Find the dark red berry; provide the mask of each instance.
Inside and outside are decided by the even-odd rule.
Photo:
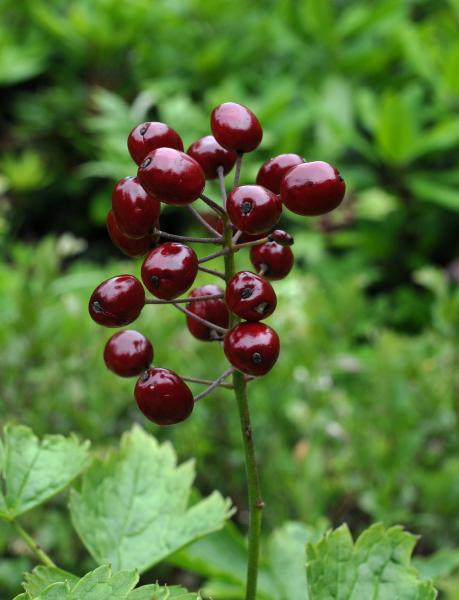
[[[227,333],[224,340],[224,351],[227,358],[234,367],[244,373],[257,376],[266,374],[273,366],[277,360],[280,349],[279,337],[275,331],[266,325],[262,323],[245,322],[238,325]]]
[[[239,229],[246,233],[255,234],[265,232],[272,228],[276,224],[280,217],[282,212],[282,203],[279,197],[269,190],[261,186],[255,185],[246,185],[235,188],[228,196],[227,201],[227,212],[233,224]]]
[[[250,253],[251,262],[257,271],[262,271],[265,278],[272,280],[278,280],[286,277],[291,270],[294,261],[294,257],[290,247],[281,245],[273,241],[252,247]]]
[[[200,165],[190,156],[177,150],[169,148],[160,148],[148,154],[138,168],[138,178],[145,189],[159,200],[167,204],[180,205],[189,204],[199,197],[205,187],[205,175]]]
[[[187,309],[196,315],[220,327],[227,328],[229,323],[229,313],[226,305],[223,299],[212,299],[210,300],[191,302],[187,304]],[[202,341],[212,341],[217,339],[221,339],[221,334],[215,330],[201,323],[187,315],[187,326],[191,334],[196,338]],[[222,294],[223,296],[223,291],[219,286],[212,284],[208,284],[193,290],[190,294],[191,297],[195,297]]]
[[[89,303],[89,312],[93,320],[99,324],[109,327],[117,327],[124,326],[134,321],[139,315],[145,304],[145,292],[143,287],[139,280],[130,275],[121,275],[109,279],[103,282],[95,289],[90,298]]]
[[[132,238],[141,238],[147,236],[152,230],[160,215],[160,202],[145,191],[136,177],[129,177],[119,181],[113,190],[112,195],[112,208],[116,221],[121,232],[125,235]]]
[[[316,161],[302,164],[292,168],[286,174],[282,181],[281,188],[281,198],[286,207],[294,213],[306,216],[322,215],[334,209],[342,202],[345,192],[345,183],[336,168],[326,162]]]
[[[178,133],[167,125],[160,122],[144,122],[135,127],[128,136],[128,149],[134,161],[139,165],[148,153],[158,148],[165,147],[173,148],[182,152],[184,148],[182,140]]]
[[[303,158],[296,154],[290,153],[288,154],[282,154],[274,157],[265,162],[261,167],[256,178],[256,183],[265,187],[278,195],[280,192],[281,182],[287,171],[291,168],[305,162]]]
[[[139,257],[143,256],[151,249],[154,244],[154,242],[151,235],[136,239],[128,237],[120,230],[112,210],[110,210],[107,216],[106,226],[112,242],[117,247],[126,255],[132,257]]]
[[[107,341],[104,351],[104,360],[107,368],[122,377],[130,377],[140,375],[143,371],[149,367],[153,359],[153,347],[149,340],[142,334],[134,330],[127,330],[116,333]]]
[[[269,236],[270,240],[276,242],[281,245],[286,246],[291,246],[294,242],[294,238],[288,233],[279,229],[272,231]]]
[[[218,167],[223,167],[223,174],[227,174],[233,167],[237,159],[237,154],[230,150],[223,148],[211,134],[196,141],[188,148],[187,153],[199,163],[204,172],[207,179],[213,179],[218,178]]]
[[[212,111],[211,118],[211,126],[212,132],[216,140],[226,149],[241,153],[253,151],[260,143],[262,139],[263,133],[260,123],[254,113],[244,106],[233,102],[227,102],[218,106]]]
[[[266,318],[274,312],[277,304],[277,300],[275,292],[270,283],[261,277],[253,273],[247,271],[243,271],[235,274],[230,280],[227,285],[225,296],[226,303],[229,309],[238,316],[248,321],[259,321]]]
[[[159,425],[169,425],[178,423],[186,419],[192,412],[194,405],[194,399],[191,391],[184,381],[174,372],[170,370],[162,368],[149,368],[139,379],[135,387],[135,398],[139,408],[144,415],[150,420]]]
[[[179,243],[171,242],[167,242],[152,250],[147,256],[142,264],[141,273],[142,280],[149,291],[158,298],[168,300],[173,300],[189,289],[195,280],[198,270],[198,259],[193,249],[188,246]]]

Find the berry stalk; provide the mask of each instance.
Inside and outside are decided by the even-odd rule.
[[[234,370],[232,378],[238,409],[245,456],[245,462],[248,492],[249,516],[248,547],[248,558],[245,600],[256,600],[256,596],[259,560],[262,517],[264,502],[262,498],[255,448],[252,431],[251,420],[248,402],[247,383],[246,377],[240,371]],[[224,232],[224,247],[230,250],[224,257],[225,269],[225,278],[228,283],[235,273],[234,252],[232,245],[232,230],[231,225],[227,223]],[[240,320],[234,313],[230,313],[230,329]]]
[[[27,545],[32,552],[35,556],[44,566],[52,568],[56,568],[56,564],[52,560],[39,546],[33,539],[22,527],[18,522],[12,521],[11,525],[17,533]]]

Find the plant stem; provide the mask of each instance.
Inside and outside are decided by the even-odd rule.
[[[201,193],[200,197],[207,205],[215,211],[222,217],[226,220],[227,215],[225,209],[223,208],[206,195],[202,194]]]
[[[243,153],[239,152],[241,153],[238,153],[238,157],[235,164],[235,173],[233,185],[233,189],[237,187],[239,184],[241,168],[242,163]]]
[[[16,521],[12,521],[11,524],[15,530],[18,535],[22,538],[32,552],[41,563],[47,567],[51,567],[56,568],[56,564],[52,560],[38,545],[33,539]]]
[[[245,600],[256,600],[262,516],[262,512],[264,505],[261,494],[259,477],[248,402],[247,389],[247,381],[244,374],[236,370],[233,373],[233,383],[239,414],[241,431],[244,447],[246,472],[248,488],[249,520],[248,543],[248,556],[246,590]],[[234,257],[234,251],[232,247],[232,233],[231,226],[227,224],[224,231],[225,247],[233,250],[224,256],[226,281],[228,282],[235,272]],[[230,328],[239,321],[235,314],[230,313]]]
[[[216,245],[221,245],[223,240],[221,236],[217,238],[208,238],[188,236],[184,236],[172,234],[156,229],[155,229],[153,233],[165,239],[181,242],[200,243],[208,243]]]
[[[199,265],[198,268],[199,270],[203,272],[220,278],[226,281],[226,279],[225,274],[221,272],[216,270],[203,267]]]
[[[211,329],[222,334],[226,334],[228,330],[203,318],[199,316],[187,309],[172,301],[172,305],[180,311],[191,318],[205,325]]]
[[[221,234],[207,222],[205,218],[190,204],[188,208],[192,214],[200,224],[217,238],[221,238]]]
[[[210,300],[223,298],[224,294],[222,292],[218,294],[214,294],[198,296],[192,296],[184,298],[179,298],[172,300],[160,300],[149,298],[145,299],[145,304],[157,305],[161,305],[177,303],[190,303]]]
[[[215,389],[220,386],[223,381],[233,373],[234,369],[233,367],[230,367],[214,381],[204,390],[194,397],[195,402],[205,397],[211,393]]]

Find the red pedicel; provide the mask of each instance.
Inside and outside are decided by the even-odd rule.
[[[145,189],[159,200],[167,204],[178,205],[190,204],[199,197],[205,186],[205,175],[200,165],[190,156],[182,152],[169,148],[160,148],[148,154],[138,168],[138,178]]]
[[[290,247],[281,245],[274,241],[251,247],[250,255],[251,261],[257,271],[262,271],[264,277],[270,280],[279,280],[284,278],[288,275],[292,268],[294,260],[293,252]]]
[[[216,140],[225,148],[240,153],[252,151],[259,146],[262,139],[263,133],[260,123],[254,113],[244,106],[233,102],[227,102],[218,106],[212,111],[211,118],[211,126],[212,132]]]
[[[228,308],[235,314],[243,319],[250,321],[259,321],[267,317],[273,313],[277,304],[277,300],[275,292],[270,283],[261,277],[248,271],[242,271],[235,274],[228,283],[226,289],[225,298]]]
[[[187,154],[189,155],[199,163],[204,172],[207,179],[214,179],[218,178],[218,167],[222,167],[224,175],[231,171],[237,159],[237,154],[230,150],[223,148],[212,135],[208,135],[199,139],[188,147]]]
[[[151,235],[136,239],[125,236],[121,230],[120,230],[112,210],[111,209],[107,215],[106,225],[112,243],[122,251],[126,255],[130,257],[139,257],[143,256],[151,249],[154,244],[154,240]]]
[[[155,198],[146,192],[136,177],[127,177],[118,182],[112,192],[112,208],[116,221],[121,232],[128,237],[135,238],[141,238],[146,236],[151,232],[160,216],[160,202]]]
[[[137,318],[145,305],[145,292],[143,287],[139,280],[130,275],[121,275],[109,279],[103,282],[95,289],[90,298],[89,303],[89,312],[93,320],[99,324],[109,327],[118,327],[127,325]]]
[[[122,377],[130,377],[140,375],[143,371],[149,367],[153,359],[153,347],[150,341],[140,333],[134,330],[125,330],[115,334],[107,341],[104,351],[104,361],[108,369]]]
[[[345,192],[345,182],[335,167],[323,161],[316,161],[302,164],[292,168],[286,174],[282,181],[281,188],[281,198],[286,207],[294,213],[305,216],[315,216],[327,213],[334,209],[342,202]]]
[[[148,153],[160,147],[167,147],[182,151],[184,148],[182,140],[178,133],[163,122],[144,122],[135,127],[128,136],[128,149],[134,161],[139,165]]]
[[[173,300],[189,289],[195,280],[198,270],[198,259],[193,249],[186,245],[174,242],[168,242],[158,246],[149,253],[142,264],[141,273],[142,280],[149,291],[158,298],[166,300]]]
[[[186,419],[192,412],[194,405],[194,400],[192,392],[183,380],[173,371],[162,368],[150,368],[138,380],[135,387],[135,398],[141,412],[150,420],[159,425],[169,425],[178,423]]]
[[[269,190],[261,186],[255,185],[245,185],[235,188],[228,196],[226,205],[228,214],[232,222],[237,228],[246,233],[253,234],[263,233],[271,229],[278,221],[282,212],[282,203],[279,197]]]
[[[220,327],[227,328],[229,323],[229,312],[223,298],[191,302],[187,304],[187,309],[196,315]],[[196,338],[202,341],[213,341],[217,339],[221,339],[221,333],[211,328],[187,315],[186,321],[189,332]],[[191,297],[195,297],[220,294],[223,294],[223,290],[218,286],[214,284],[207,284],[193,290],[190,294]]]
[[[273,329],[262,323],[245,322],[236,326],[225,335],[224,344],[224,351],[226,356],[232,365],[237,369],[247,374],[257,376],[266,374],[274,365],[277,360],[280,349],[280,344],[278,335]]]
[[[256,183],[265,187],[274,193],[279,195],[282,180],[288,170],[293,167],[305,162],[303,158],[296,154],[291,153],[287,154],[282,154],[274,157],[265,162],[261,167],[256,178]]]

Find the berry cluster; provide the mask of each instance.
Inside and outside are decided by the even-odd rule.
[[[184,313],[189,331],[197,340],[220,342],[231,367],[213,382],[194,378],[181,377],[171,370],[152,366],[154,351],[151,342],[139,332],[131,330],[120,331],[109,339],[104,349],[104,359],[108,368],[122,377],[140,376],[135,387],[135,398],[140,409],[147,418],[160,425],[177,423],[189,417],[196,401],[221,385],[234,369],[242,372],[248,380],[266,374],[276,362],[280,348],[278,334],[262,321],[273,313],[277,303],[276,294],[270,282],[287,276],[293,265],[292,238],[286,231],[275,229],[284,207],[300,215],[312,216],[324,214],[336,208],[344,198],[345,184],[337,169],[325,162],[307,162],[297,154],[283,154],[266,161],[259,170],[255,185],[238,185],[242,155],[259,147],[263,133],[259,121],[249,109],[239,104],[229,102],[217,106],[211,113],[211,134],[193,142],[185,154],[181,137],[167,125],[157,122],[142,123],[133,129],[128,138],[128,150],[138,166],[137,176],[124,178],[116,184],[112,196],[112,208],[107,217],[107,229],[114,244],[130,257],[145,257],[141,269],[141,281],[132,275],[120,275],[104,281],[92,292],[88,311],[95,322],[108,327],[122,327],[134,322],[146,304],[171,304]],[[186,206],[212,237],[198,238],[178,236],[161,231],[159,223],[161,204]],[[229,258],[246,247],[250,250],[250,258],[255,272],[245,271],[234,273]],[[212,274],[225,281],[226,289],[211,283],[194,289],[186,297],[180,297],[192,287],[199,270]],[[223,203],[218,204],[203,193],[206,180],[219,179]],[[200,259],[190,246],[192,242],[216,244],[220,250]],[[220,257],[225,259],[225,273],[203,267],[203,263]],[[185,380],[209,385],[206,390],[194,397]],[[202,215],[192,205],[200,197],[214,212]],[[227,196],[224,176],[235,167],[234,185]],[[145,288],[155,297],[146,300]]]

